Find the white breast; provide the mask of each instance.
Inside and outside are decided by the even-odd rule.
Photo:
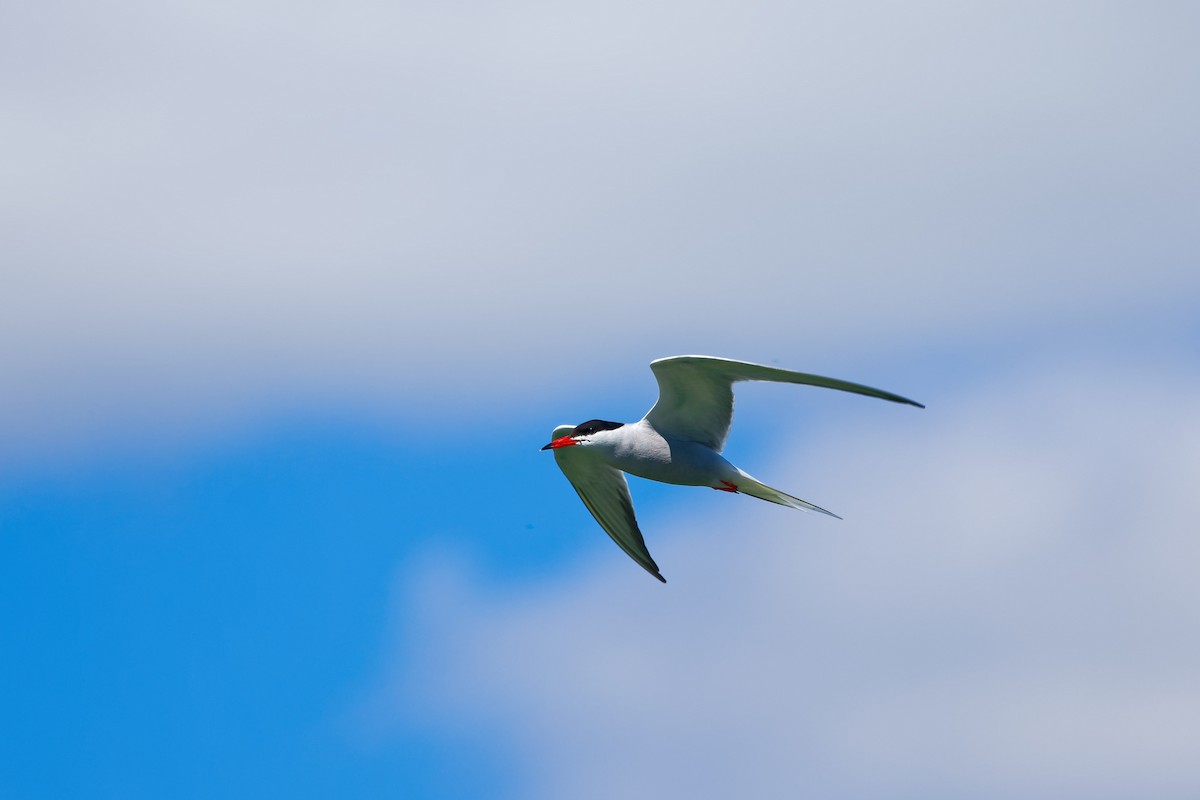
[[[605,439],[603,451],[607,463],[630,474],[661,482],[684,485],[714,486],[739,474],[733,466],[708,446],[695,442],[679,441],[663,437],[646,419],[612,431]]]

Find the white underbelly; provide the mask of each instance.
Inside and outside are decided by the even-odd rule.
[[[649,444],[645,442],[638,448],[623,448],[610,455],[609,463],[632,475],[661,482],[680,485],[715,486],[737,474],[737,470],[715,451],[701,444],[689,442],[669,442],[657,436],[655,441]]]

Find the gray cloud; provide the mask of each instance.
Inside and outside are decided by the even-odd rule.
[[[2,196],[5,261],[0,299],[0,440],[37,446],[158,419],[167,428],[238,418],[291,397],[460,408],[476,381],[548,392],[540,367],[589,351],[610,363],[694,349],[743,356],[798,354],[798,342],[851,357],[879,347],[912,348],[932,339],[1162,308],[1196,293],[1197,115],[1186,78],[1195,68],[1194,13],[1172,3],[1144,7],[945,5],[617,4],[599,9],[538,3],[458,6],[358,2],[333,6],[122,2],[100,10],[80,3],[23,8],[6,28],[3,132],[10,151]]]
[[[1191,796],[1200,783],[1191,744],[1200,736],[1200,651],[1194,635],[1200,601],[1192,567],[1200,553],[1191,522],[1200,512],[1194,487],[1200,475],[1200,384],[1178,369],[1124,363],[1124,380],[1071,359],[1049,359],[952,393],[924,416],[885,414],[809,443],[801,455],[756,472],[793,477],[782,484],[847,515],[844,524],[693,491],[694,511],[642,519],[654,553],[672,583],[660,588],[616,554],[588,570],[531,587],[486,592],[452,568],[415,578],[413,624],[429,637],[414,663],[388,668],[384,691],[369,699],[378,726],[423,715],[443,725],[492,726],[519,752],[539,797],[649,796],[1066,797]]]

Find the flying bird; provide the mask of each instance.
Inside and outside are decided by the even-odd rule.
[[[646,546],[635,515],[625,473],[665,483],[709,487],[722,491],[745,494],[789,507],[838,515],[761,483],[720,456],[733,419],[733,383],[740,381],[767,381],[811,385],[855,393],[924,408],[922,404],[892,393],[850,382],[746,362],[706,356],[689,355],[658,359],[650,363],[659,386],[659,399],[642,420],[629,424],[595,419],[576,425],[558,425],[542,450],[553,450],[556,462],[597,522],[622,550],[658,580],[666,582]]]

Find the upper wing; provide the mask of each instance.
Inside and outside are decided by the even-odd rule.
[[[922,404],[895,394],[851,382],[745,362],[706,356],[676,356],[652,361],[651,366],[659,385],[659,399],[645,417],[657,431],[673,438],[702,443],[719,452],[723,447],[732,421],[733,403],[732,384],[737,381],[752,380],[805,384],[846,391],[924,408]]]
[[[666,582],[648,551],[637,523],[627,482],[621,471],[606,464],[582,447],[562,447],[553,451],[558,466],[571,483],[585,505],[607,534],[635,561],[660,581]],[[554,439],[570,432],[572,426],[562,426],[554,431]]]

